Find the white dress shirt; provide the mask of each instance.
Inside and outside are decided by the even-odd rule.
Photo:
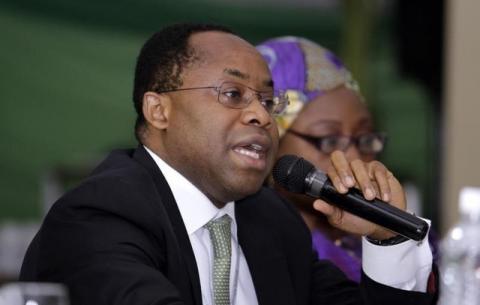
[[[232,218],[231,234],[232,248],[232,253],[230,279],[230,286],[231,304],[236,305],[244,304],[257,305],[258,303],[251,275],[244,255],[237,239],[237,227],[235,215],[234,202],[229,202],[223,208],[219,209],[195,186],[177,171],[170,166],[149,149],[145,147],[160,169],[171,189],[177,204],[192,246],[199,273],[203,305],[214,305],[212,278],[213,264],[213,249],[208,230],[204,227],[210,220],[215,219],[227,214]],[[431,271],[432,263],[432,256],[427,237],[422,243],[409,241],[393,246],[377,246],[363,239],[362,246],[363,253],[362,266],[365,273],[374,281],[400,289],[424,292],[426,291],[428,277]]]
[[[427,234],[423,241],[420,242],[409,240],[399,244],[390,246],[377,246],[367,241],[365,237],[362,238],[362,269],[370,278],[385,285],[401,289],[422,292],[426,292],[429,276],[432,270],[432,264],[433,258],[429,243]],[[430,221],[425,219],[430,224]]]
[[[234,202],[229,202],[223,208],[219,209],[197,188],[183,176],[147,148],[145,147],[160,169],[171,189],[177,204],[184,223],[192,246],[198,269],[202,296],[202,303],[205,305],[214,305],[212,277],[213,269],[213,250],[208,229],[204,227],[210,220],[215,219],[227,214],[231,217],[232,256],[231,261],[230,284],[230,299],[232,305],[241,305],[246,304],[257,305],[258,303],[249,268],[244,255],[238,243],[237,236],[237,227],[235,215]]]

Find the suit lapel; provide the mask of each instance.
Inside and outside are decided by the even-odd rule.
[[[251,273],[258,301],[260,305],[274,304],[279,305],[295,304],[295,300],[292,288],[287,262],[282,250],[280,239],[262,219],[258,214],[258,210],[254,206],[262,203],[251,200],[243,200],[236,203],[236,217],[238,229],[238,239]]]
[[[166,210],[172,225],[185,264],[189,276],[194,302],[197,304],[202,304],[201,291],[198,270],[193,252],[188,235],[176,202],[169,186],[167,182],[158,167],[143,146],[139,146],[134,153],[134,159],[147,169],[153,179],[158,192],[161,196],[161,200]]]

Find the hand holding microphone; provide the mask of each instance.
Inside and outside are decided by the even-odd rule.
[[[326,215],[333,226],[351,233],[368,236],[374,239],[382,240],[392,237],[397,233],[414,240],[422,240],[428,232],[428,224],[423,220],[404,211],[406,203],[402,187],[395,177],[378,161],[374,161],[367,163],[357,160],[349,163],[343,152],[338,151],[333,153],[331,157],[332,165],[328,172],[328,176],[314,168],[312,164],[301,158],[290,155],[282,157],[276,164],[273,170],[273,176],[276,183],[292,192],[308,194],[313,197],[325,200],[316,200],[313,207]],[[352,187],[357,186],[362,192]],[[376,196],[384,200],[375,199]]]

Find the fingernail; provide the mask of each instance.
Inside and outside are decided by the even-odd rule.
[[[348,192],[348,188],[347,188],[341,183],[340,182],[339,187],[341,193],[345,193]]]
[[[354,181],[351,176],[347,175],[344,176],[345,183],[347,186],[352,187],[354,185]]]
[[[375,196],[375,195],[374,191],[370,188],[369,187],[365,189],[365,196],[368,198],[372,198],[372,200]]]
[[[389,194],[388,193],[384,193],[383,196],[383,201],[384,201],[388,202],[390,198]]]

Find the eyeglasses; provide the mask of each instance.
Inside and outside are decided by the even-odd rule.
[[[294,130],[290,129],[286,131],[307,141],[313,145],[319,150],[325,154],[329,154],[336,150],[345,151],[352,143],[355,144],[360,153],[366,155],[374,155],[382,152],[385,146],[386,138],[386,133],[367,133],[354,137],[336,135],[332,135],[320,137],[316,137],[303,134]]]
[[[165,93],[179,91],[203,89],[214,89],[218,94],[217,98],[218,102],[227,107],[237,109],[242,109],[248,107],[255,97],[259,100],[261,104],[270,115],[278,115],[282,113],[289,103],[287,95],[281,92],[277,94],[273,91],[259,91],[242,84],[233,82],[224,82],[218,86],[212,86],[188,88],[181,88],[161,91],[157,91],[157,93]]]

